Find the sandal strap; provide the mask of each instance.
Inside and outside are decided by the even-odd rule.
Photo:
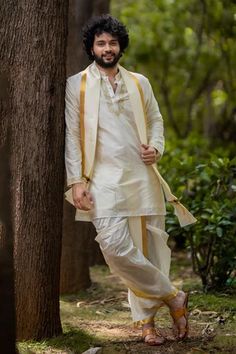
[[[142,336],[144,339],[147,335],[151,335],[156,336],[157,334],[157,332],[155,328],[153,327],[150,327],[146,328],[142,330]]]
[[[149,327],[142,330],[142,336],[144,339],[147,335],[151,335],[157,337],[155,336],[162,337],[163,337],[159,330],[157,328],[151,327]]]
[[[143,329],[142,336],[143,339],[146,344],[153,346],[158,346],[164,343],[164,338],[160,332],[155,328],[154,327],[151,327]]]
[[[176,321],[183,316],[187,317],[185,316],[187,316],[187,311],[186,307],[182,307],[184,308],[180,308],[173,311],[170,312],[172,313],[170,313],[173,319]]]

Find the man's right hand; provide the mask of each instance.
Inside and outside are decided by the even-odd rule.
[[[86,211],[91,210],[93,207],[93,201],[91,193],[89,192],[87,188],[86,183],[77,183],[72,185],[72,193],[74,204],[74,206],[78,209]]]

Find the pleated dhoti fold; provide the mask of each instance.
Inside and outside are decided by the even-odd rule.
[[[112,273],[120,277],[122,281],[128,288],[128,300],[130,305],[133,320],[136,325],[141,325],[153,321],[155,315],[158,309],[163,303],[176,295],[178,291],[171,283],[169,279],[169,275],[171,252],[167,244],[168,234],[164,231],[165,225],[165,216],[161,215],[150,216],[120,217],[113,217],[99,218],[92,220],[95,226],[98,234],[96,240],[99,244],[105,259]]]

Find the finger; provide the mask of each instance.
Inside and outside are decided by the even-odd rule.
[[[82,205],[80,209],[80,210],[87,211],[91,210],[92,209],[87,206],[83,205]]]
[[[93,204],[93,198],[90,192],[86,192],[86,196],[90,203]]]
[[[85,211],[87,211],[91,210],[91,205],[88,201],[87,199],[84,199],[82,203],[81,201],[81,209]]]
[[[146,162],[148,161],[144,162],[145,165],[151,165],[155,163],[153,161],[149,162],[150,161]]]
[[[141,144],[141,147],[145,149],[145,150],[149,148],[149,145],[145,144]]]
[[[156,156],[154,152],[150,151],[144,151],[146,152],[142,153],[142,156],[145,157],[153,157],[154,158]]]
[[[81,209],[81,203],[79,201],[75,201],[74,204],[77,209]]]
[[[81,195],[81,197],[77,197],[75,200],[76,209],[77,208],[83,210],[84,210],[83,207],[84,209],[84,204],[83,199],[84,201],[84,195]]]
[[[142,161],[146,164],[152,164],[156,161],[153,159],[147,159]]]
[[[146,156],[141,159],[144,161],[155,161],[155,157],[151,156]]]
[[[146,150],[142,148],[141,147],[140,154],[142,156]]]
[[[92,209],[93,205],[92,197],[90,193],[88,192],[86,192],[82,200],[82,204],[84,208],[85,207],[88,210]]]
[[[81,210],[89,210],[88,203],[85,197],[84,196],[80,199],[77,199],[76,203],[76,207]]]
[[[151,148],[150,146],[148,149],[144,149],[143,153],[148,154],[150,154],[151,153],[156,155],[156,153],[155,149]]]

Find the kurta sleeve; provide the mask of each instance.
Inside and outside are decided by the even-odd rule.
[[[67,80],[66,88],[65,107],[66,135],[65,133],[65,163],[67,178],[67,185],[70,186],[76,183],[81,182],[82,178],[82,163],[80,141],[80,135],[79,112],[79,89],[80,81],[78,77],[76,78],[72,77]]]
[[[147,126],[148,144],[158,150],[158,152],[162,155],[164,151],[164,131],[162,115],[161,115],[158,104],[153,93],[152,87],[151,86],[149,80],[143,77],[144,80],[143,85],[145,102],[145,106],[147,118]]]

